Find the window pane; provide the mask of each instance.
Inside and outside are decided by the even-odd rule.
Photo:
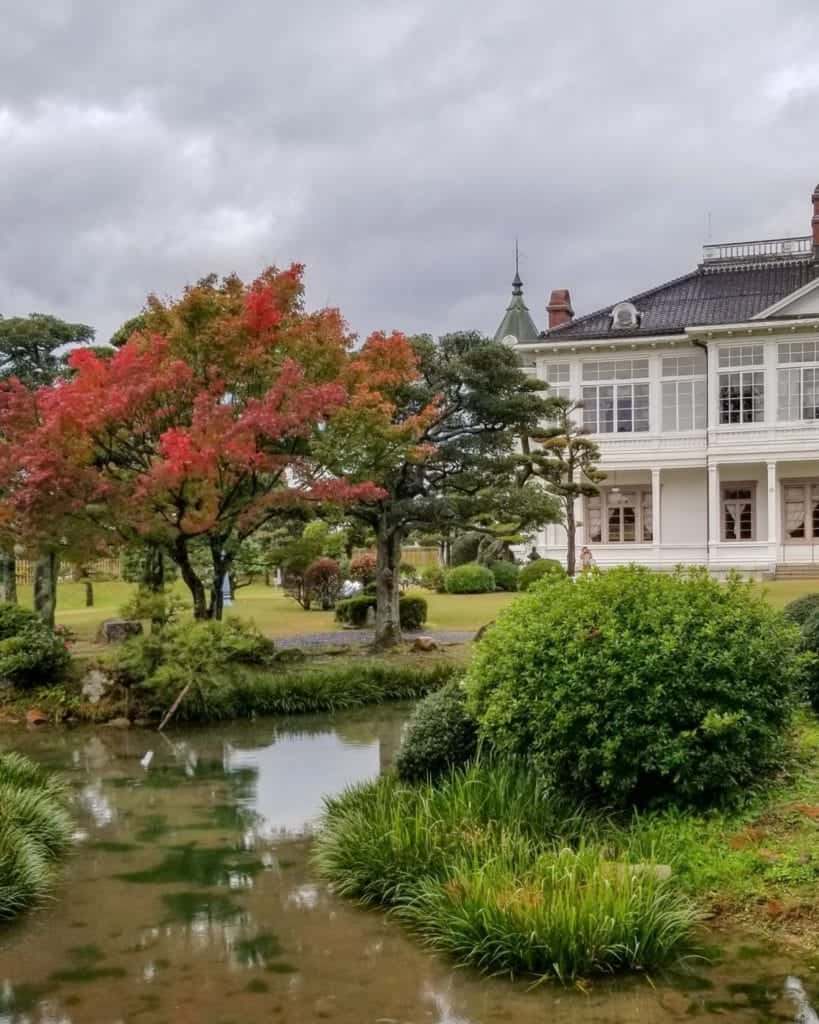
[[[598,496],[587,498],[588,533],[589,543],[599,543],[601,540],[602,518],[601,513],[601,498]]]
[[[631,385],[621,385],[617,387],[617,432],[631,432],[633,429],[633,390]]]
[[[740,504],[739,520],[740,532],[740,539],[747,540],[752,539],[752,507],[750,502],[744,502]]]
[[[634,420],[633,429],[636,431],[649,431],[649,384],[633,384]]]
[[[582,392],[584,406],[583,411],[583,423],[586,430],[592,433],[597,433],[597,389],[594,387],[583,387]]]
[[[613,432],[614,428],[614,388],[610,385],[598,387],[598,432],[603,433]]]
[[[620,542],[622,538],[621,531],[621,508],[610,508],[608,512],[608,539],[609,543],[615,543]]]
[[[644,492],[642,496],[642,540],[650,543],[653,539],[653,520],[652,497],[651,492]]]
[[[678,429],[677,424],[677,383],[673,381],[662,381],[662,427],[663,431],[674,431]]]
[[[736,507],[735,503],[726,503],[724,507],[724,535],[726,540],[737,540],[736,517]]]
[[[623,538],[624,542],[634,542],[636,538],[635,534],[636,528],[636,509],[632,506],[627,506],[622,509],[623,517]]]
[[[694,429],[705,429],[706,425],[706,396],[707,392],[705,380],[698,380],[693,382],[694,394],[695,418]]]

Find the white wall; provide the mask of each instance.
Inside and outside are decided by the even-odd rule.
[[[661,540],[663,544],[705,544],[707,540],[707,472],[702,469],[673,469],[661,471]]]

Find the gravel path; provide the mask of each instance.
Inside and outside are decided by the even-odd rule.
[[[374,632],[370,630],[340,630],[336,631],[280,638],[274,638],[276,645],[283,648],[291,647],[349,646],[371,644],[374,640]],[[404,632],[404,637],[409,640],[417,636],[429,636],[439,643],[461,643],[474,639],[475,630],[468,631],[424,631]]]

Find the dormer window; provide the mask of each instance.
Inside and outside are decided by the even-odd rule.
[[[621,302],[614,306],[612,310],[612,322],[611,326],[613,330],[626,330],[638,328],[640,324],[640,314],[632,302]]]

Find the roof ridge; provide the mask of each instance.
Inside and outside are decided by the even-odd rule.
[[[574,327],[584,322],[600,316],[613,309],[617,302],[625,301],[634,303],[672,286],[702,274],[702,270],[699,266],[693,270],[667,281],[659,285],[643,291],[625,299],[620,299],[583,316],[575,318],[548,331],[547,336],[555,335],[566,329]]]

